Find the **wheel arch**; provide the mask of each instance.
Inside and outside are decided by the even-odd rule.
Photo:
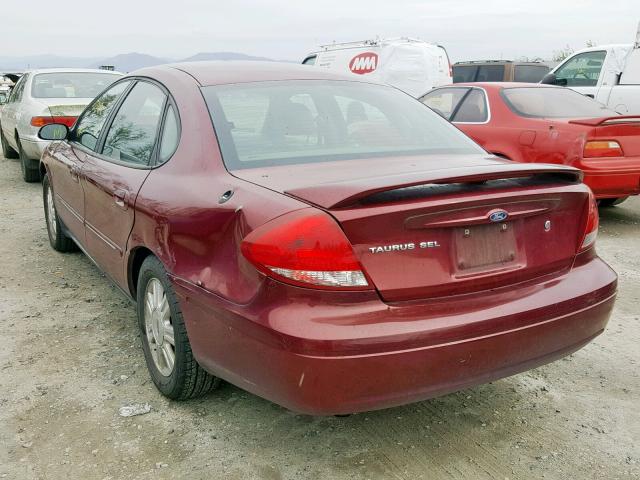
[[[137,299],[137,286],[140,269],[145,259],[150,256],[155,256],[153,252],[148,248],[144,246],[137,246],[130,252],[127,269],[128,289],[133,299]]]

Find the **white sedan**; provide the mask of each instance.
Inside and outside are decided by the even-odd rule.
[[[40,180],[39,162],[42,152],[48,143],[38,138],[37,133],[42,126],[51,123],[63,123],[71,127],[78,116],[93,99],[121,76],[118,72],[90,69],[44,69],[27,72],[21,77],[5,101],[0,112],[0,140],[5,158],[20,158],[23,179],[28,182],[35,182]]]

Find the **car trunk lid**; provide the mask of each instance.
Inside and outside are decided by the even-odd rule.
[[[553,273],[561,272],[571,267],[584,227],[583,213],[589,197],[584,185],[550,177],[544,179],[533,176],[529,178],[490,180],[483,184],[463,184],[414,187],[413,198],[405,198],[396,202],[391,199],[396,192],[386,192],[377,197],[387,197],[391,201],[368,199],[361,206],[330,211],[339,221],[365,270],[376,286],[384,300],[392,302],[461,294],[496,288]]]
[[[261,175],[244,173],[245,178],[322,208],[333,216],[342,227],[366,273],[385,301],[394,302],[467,293],[494,288],[569,269],[577,251],[586,220],[584,213],[589,197],[588,189],[581,183],[581,173],[571,167],[514,163],[490,159],[463,166],[457,161],[452,168],[417,169],[383,174],[372,165],[359,176],[350,176],[354,165],[345,166],[341,179],[334,172],[323,174],[319,170],[314,182],[301,173],[309,169],[290,165],[286,174],[265,169]]]
[[[52,116],[78,117],[84,110],[91,100],[92,99],[77,99],[48,99],[47,106]]]
[[[616,140],[620,145],[625,157],[640,157],[640,116],[617,116],[615,117],[610,117],[590,119],[574,120],[568,123],[578,124],[592,127],[588,135],[588,140],[592,141],[603,140]]]

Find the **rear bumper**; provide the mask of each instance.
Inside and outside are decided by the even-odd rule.
[[[29,159],[36,160],[40,160],[43,152],[50,142],[44,140],[28,138],[21,138],[21,144],[24,151]]]
[[[305,288],[280,299],[283,286],[272,283],[265,287],[267,291],[248,306],[227,305],[219,298],[181,280],[174,279],[194,353],[204,369],[245,389],[297,412],[322,415],[348,413],[384,408],[422,400],[517,373],[547,363],[579,349],[604,330],[614,303],[616,288],[616,274],[596,256],[576,267],[568,274],[541,282],[525,284],[504,291],[471,295],[455,301],[436,301],[425,304],[386,305],[367,296],[371,292],[362,292],[358,301],[335,300],[331,303],[314,300]]]
[[[584,183],[590,187],[598,199],[603,198],[616,198],[640,194],[640,157],[624,158],[583,159],[577,167],[583,170],[584,174]]]

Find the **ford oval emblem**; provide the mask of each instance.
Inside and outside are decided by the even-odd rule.
[[[490,221],[495,222],[501,222],[507,219],[508,217],[508,212],[504,211],[506,210],[498,210],[490,211],[488,216]]]

